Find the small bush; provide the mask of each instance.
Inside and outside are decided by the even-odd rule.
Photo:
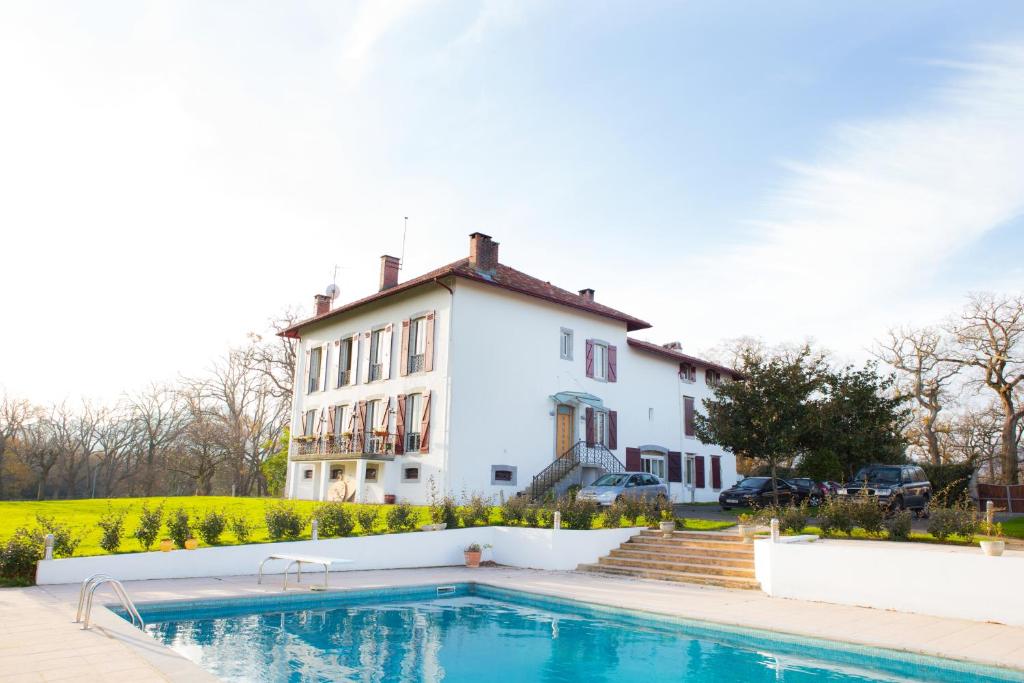
[[[489,520],[490,508],[490,499],[485,497],[479,493],[475,493],[467,497],[463,496],[463,504],[458,509],[458,514],[463,526],[468,527],[487,524]]]
[[[514,526],[521,525],[526,523],[530,503],[526,496],[514,496],[502,501],[499,508],[499,512],[502,522],[507,525]]]
[[[645,498],[624,497],[620,503],[623,511],[622,517],[627,520],[627,524],[631,526],[650,525],[659,522],[659,516],[656,510],[655,504],[651,501]]]
[[[459,520],[457,510],[457,504],[452,496],[444,495],[440,495],[437,490],[434,483],[433,477],[431,477],[429,483],[429,488],[430,502],[429,509],[432,523],[437,524],[445,524],[447,529],[453,529],[458,527]]]
[[[592,501],[580,500],[575,498],[565,497],[558,502],[557,510],[561,513],[561,522],[562,528],[574,530],[591,530],[594,518],[597,514],[597,505]]]
[[[39,544],[45,544],[45,535],[49,533],[54,535],[53,556],[57,558],[67,558],[72,556],[82,540],[81,534],[77,534],[68,526],[55,520],[52,516],[37,514],[35,518],[38,526],[36,532],[39,537]]]
[[[365,534],[370,534],[374,533],[374,528],[378,515],[378,511],[376,507],[368,506],[363,506],[356,510],[356,517],[359,524]]]
[[[582,488],[582,486],[578,484],[571,484],[566,490],[566,496],[572,499],[576,499],[577,495]]]
[[[228,526],[228,521],[226,515],[222,512],[210,510],[197,522],[196,529],[201,539],[208,545],[218,545],[220,541],[221,536]]]
[[[625,511],[622,503],[616,502],[606,508],[605,507],[603,523],[602,526],[605,528],[620,528]]]
[[[232,533],[240,544],[246,544],[250,538],[253,530],[253,524],[243,515],[239,515],[230,518],[228,522],[230,529]]]
[[[827,536],[839,532],[849,536],[853,532],[854,524],[850,503],[837,497],[831,496],[826,499],[819,507],[817,511],[818,522],[823,534]]]
[[[979,527],[979,520],[977,512],[967,505],[959,504],[948,508],[935,508],[931,510],[928,527],[928,532],[941,541],[951,536],[958,536],[971,543]]]
[[[540,508],[538,506],[528,505],[524,512],[523,520],[525,525],[529,527],[536,527],[540,526],[539,513]]]
[[[97,523],[102,532],[99,544],[102,549],[109,553],[115,553],[119,550],[124,532],[124,522],[126,515],[126,510],[114,510],[112,506],[108,503],[106,510]]]
[[[154,508],[150,509],[147,503],[143,503],[141,507],[139,524],[133,534],[146,551],[150,549],[160,533],[163,519],[163,505],[162,503]]]
[[[166,524],[166,528],[168,533],[168,537],[180,548],[184,548],[186,541],[192,537],[191,521],[189,513],[184,508],[178,508],[170,512]]]
[[[282,503],[268,505],[265,511],[265,519],[269,537],[273,540],[280,540],[284,539],[293,540],[298,538],[302,533],[305,527],[305,520],[296,510],[294,506]]]
[[[417,519],[415,511],[410,504],[404,502],[396,505],[387,512],[386,519],[386,524],[389,531],[393,533],[413,531],[416,527]]]
[[[553,509],[545,506],[539,506],[532,508],[534,512],[535,522],[532,526],[539,528],[552,528],[553,524]]]
[[[355,525],[355,520],[347,506],[340,502],[326,502],[315,506],[312,517],[317,521],[319,535],[326,538],[350,535]]]
[[[880,534],[885,528],[886,511],[877,501],[863,494],[849,503],[852,519],[855,526],[859,527],[869,534]]]
[[[932,487],[934,494],[932,501],[934,507],[948,507],[969,496],[969,483],[974,471],[974,466],[967,464],[953,464],[935,465],[923,463],[921,465]]]
[[[892,518],[886,522],[886,526],[889,539],[895,541],[909,541],[912,528],[912,512],[904,510],[892,516]]]
[[[38,533],[32,531],[24,527],[19,527],[0,549],[0,576],[10,579],[28,582],[33,582],[37,562],[43,558],[44,552],[43,548],[39,541]]]

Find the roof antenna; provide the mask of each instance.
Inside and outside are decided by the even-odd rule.
[[[400,271],[404,264],[404,256],[405,250],[407,229],[408,217],[404,217],[403,234],[401,254],[399,262],[399,269]]]
[[[325,294],[333,301],[340,295],[340,289],[336,283],[337,279],[338,265],[336,264],[333,272],[332,283],[325,288]]]

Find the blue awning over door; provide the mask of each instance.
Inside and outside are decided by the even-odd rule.
[[[598,397],[585,392],[563,391],[549,397],[557,403],[579,404],[589,406],[595,408],[603,408],[603,401]]]

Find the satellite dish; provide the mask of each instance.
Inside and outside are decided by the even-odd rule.
[[[340,293],[339,287],[335,284],[330,284],[325,288],[325,293],[332,301],[336,299]]]

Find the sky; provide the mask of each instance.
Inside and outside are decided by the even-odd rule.
[[[874,341],[894,325],[933,323],[958,308],[969,290],[1020,292],[1024,285],[1024,5],[1018,2],[566,2],[393,0],[389,2],[11,2],[0,3],[0,390],[42,402],[110,397],[207,368],[214,358],[290,305],[310,313],[313,296],[336,278],[344,301],[375,291],[381,254],[400,255],[407,215],[403,280],[467,255],[469,232],[483,231],[501,243],[501,261],[570,290],[593,287],[597,300],[655,324],[636,336],[699,353],[742,335],[779,343],[813,339],[846,360],[863,361]]]

